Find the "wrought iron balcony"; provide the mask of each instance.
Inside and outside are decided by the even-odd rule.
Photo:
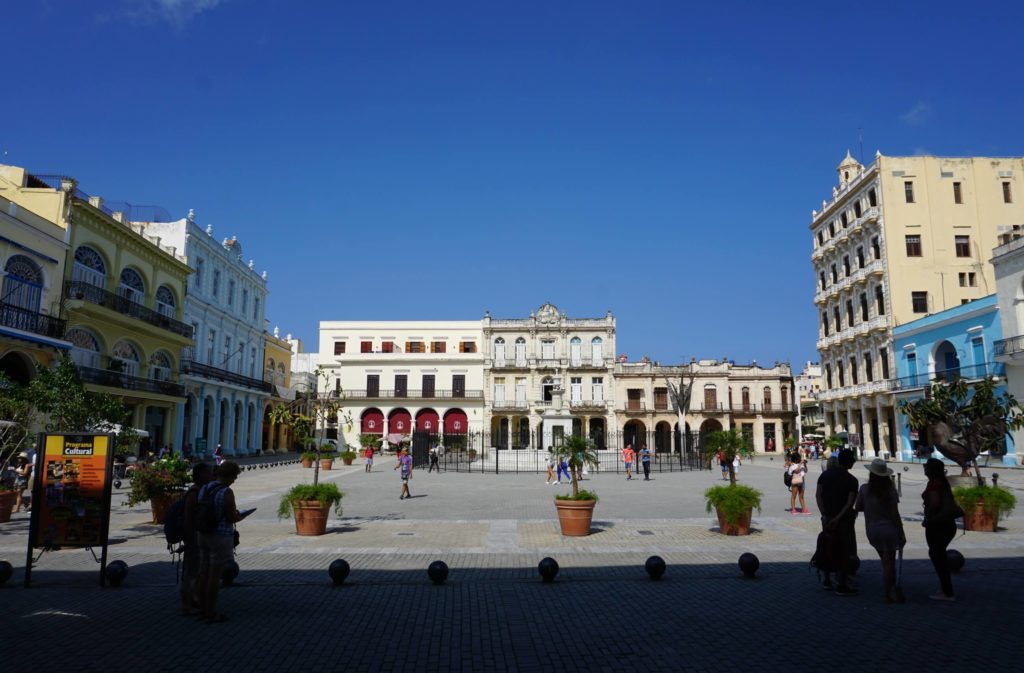
[[[763,413],[797,413],[798,409],[796,405],[792,403],[772,403],[766,402],[762,404],[762,409]]]
[[[376,390],[343,390],[343,396],[348,399],[403,399],[407,398],[418,399],[483,399],[483,390],[396,390],[378,389]]]
[[[692,404],[688,410],[690,412],[710,414],[713,413],[717,414],[726,412],[725,406],[722,403],[710,404],[705,403],[696,405]]]
[[[65,286],[65,298],[73,300],[83,300],[138,319],[189,339],[193,338],[193,329],[191,325],[179,321],[107,290],[82,281],[66,281]]]
[[[962,379],[970,381],[975,381],[994,376],[1005,376],[1005,364],[997,362],[990,362],[924,373],[899,378],[897,388],[903,390],[928,387],[933,381],[941,381],[950,382]]]
[[[208,379],[221,381],[269,393],[273,392],[273,385],[269,382],[249,377],[212,366],[184,359],[181,364],[181,372]]]
[[[494,400],[491,405],[493,409],[497,410],[508,409],[525,409],[529,406],[527,400]]]
[[[646,411],[646,405],[644,400],[633,400],[627,399],[625,402],[624,410],[628,412],[641,412]]]
[[[994,342],[994,355],[997,357],[1003,357],[1015,355],[1024,351],[1024,335],[1019,335],[1010,338],[998,340]]]
[[[79,366],[78,368],[79,376],[84,383],[120,388],[127,390],[155,393],[176,397],[184,397],[185,393],[183,385],[176,382],[141,378],[118,371]]]
[[[730,411],[734,414],[754,414],[758,413],[758,405],[754,403],[740,403],[732,406]]]
[[[594,410],[604,410],[606,406],[606,400],[570,400],[569,404],[571,411]]]
[[[56,339],[62,339],[65,333],[66,322],[62,320],[6,303],[0,303],[0,325]]]

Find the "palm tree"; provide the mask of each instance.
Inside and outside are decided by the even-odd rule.
[[[287,426],[291,424],[293,419],[292,414],[284,404],[280,404],[270,410],[269,419],[271,427],[271,440],[270,445],[271,451],[276,451],[279,447],[274,446],[276,439],[276,434],[275,429],[277,425]]]
[[[596,469],[599,464],[598,456],[594,444],[590,439],[581,436],[571,435],[560,445],[554,447],[550,450],[556,461],[560,461],[563,457],[569,465],[573,494],[573,499],[580,499],[577,477],[580,468],[586,465]]]
[[[735,485],[736,480],[733,462],[736,456],[747,457],[751,452],[748,440],[736,426],[728,430],[712,432],[707,437],[705,444],[705,453],[711,458],[721,452],[727,465],[731,485]]]

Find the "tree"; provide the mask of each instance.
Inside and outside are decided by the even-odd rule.
[[[270,430],[271,435],[269,445],[272,451],[278,448],[274,445],[276,440],[276,425],[288,426],[292,424],[292,412],[284,404],[279,404],[272,408],[269,414]]]
[[[708,434],[705,444],[705,453],[710,458],[716,456],[720,451],[727,466],[731,486],[736,484],[736,480],[733,462],[737,456],[746,457],[751,454],[750,442],[740,429],[734,426],[728,430],[716,431]]]
[[[11,382],[0,374],[0,474],[6,474],[8,466],[15,456],[24,449],[32,433],[36,415],[32,406],[26,398],[23,388]]]
[[[337,422],[339,416],[343,416],[342,420],[348,432],[352,424],[351,416],[344,409],[344,396],[340,388],[333,391],[321,393],[316,390],[308,391],[293,403],[292,428],[304,448],[308,448],[309,442],[316,439],[316,430],[320,430],[320,441],[314,441],[316,456],[313,485],[318,485],[320,452],[323,444],[326,425],[330,422]],[[326,391],[329,386],[330,376],[319,366],[314,372],[318,385],[321,380]]]
[[[581,498],[578,486],[577,474],[584,465],[597,469],[599,463],[598,456],[593,443],[590,439],[575,435],[571,435],[560,444],[552,447],[551,452],[557,462],[564,458],[569,466],[573,494],[572,499],[576,500],[583,499],[591,499],[594,495],[584,490],[584,498]]]

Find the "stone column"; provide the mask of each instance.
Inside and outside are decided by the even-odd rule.
[[[173,442],[174,450],[179,453],[182,451],[186,428],[185,427],[185,413],[184,415],[185,402],[179,402],[174,405],[173,410],[174,423]]]
[[[861,416],[860,429],[863,452],[863,456],[870,458],[881,455],[874,443],[871,431],[871,423],[868,415],[869,411],[868,403],[866,398],[861,398],[860,403],[860,412]]]

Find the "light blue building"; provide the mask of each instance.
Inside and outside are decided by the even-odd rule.
[[[921,399],[933,380],[962,378],[971,383],[992,375],[1002,381],[996,388],[996,395],[1006,392],[1005,365],[994,360],[994,343],[1003,337],[996,298],[993,294],[948,310],[942,311],[900,326],[893,329],[897,377],[895,396],[900,434],[900,459],[908,461],[914,459],[918,438],[910,429],[905,415],[897,411],[900,401]],[[1001,459],[1006,464],[1016,464],[1014,444],[1007,438],[1007,455]]]

